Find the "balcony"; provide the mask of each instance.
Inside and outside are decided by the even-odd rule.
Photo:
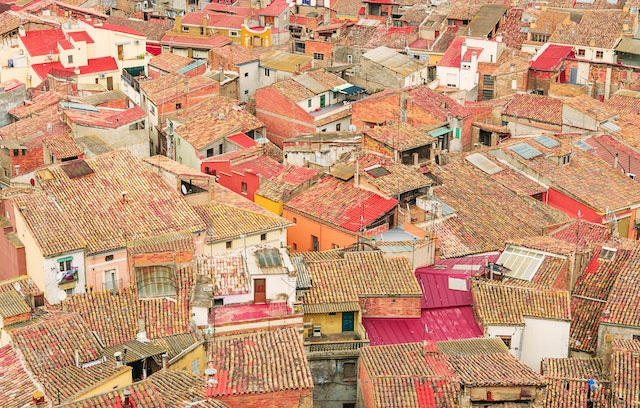
[[[56,277],[58,285],[62,285],[70,283],[75,283],[78,279],[78,267],[71,267],[71,269],[62,271],[57,271]]]

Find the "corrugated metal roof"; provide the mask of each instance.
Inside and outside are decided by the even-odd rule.
[[[316,94],[319,94],[330,90],[330,88],[311,77],[307,75],[298,75],[292,77],[292,80],[298,83],[311,91]]]
[[[419,63],[405,55],[386,47],[382,46],[364,53],[363,57],[375,62],[393,71],[402,75],[408,75],[417,71],[422,67]]]
[[[296,289],[309,289],[312,285],[310,276],[305,264],[303,256],[299,255],[291,256],[290,259],[296,270],[297,279],[296,280]]]
[[[465,159],[486,173],[491,175],[499,172],[503,170],[502,168],[492,161],[485,156],[480,153],[474,153],[465,157]]]
[[[120,345],[104,348],[104,355],[108,357],[113,357],[115,352],[123,352],[127,349],[125,365],[131,363],[162,354],[169,350],[165,347],[161,347],[155,344],[149,343],[144,343],[137,340],[134,340]]]
[[[23,298],[18,292],[13,289],[0,292],[0,314],[3,318],[7,318],[30,312],[30,308],[27,304]]]
[[[339,303],[335,303],[315,304],[306,304],[302,305],[303,313],[306,314],[317,314],[334,313],[341,312],[360,311],[360,307],[358,302],[343,302]]]

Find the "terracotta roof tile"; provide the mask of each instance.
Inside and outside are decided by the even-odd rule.
[[[308,215],[336,227],[352,232],[363,231],[372,223],[383,217],[397,205],[396,199],[388,199],[378,194],[355,187],[353,181],[343,182],[332,177],[325,177],[322,181],[307,190],[285,204],[285,208]],[[319,202],[324,204],[318,207]]]
[[[243,252],[235,251],[208,253],[206,257],[195,264],[196,271],[210,278],[215,284],[213,291],[216,296],[244,294],[250,293],[251,287],[251,283],[247,269],[243,257]]]
[[[582,18],[579,24],[566,24],[558,25],[556,29],[549,39],[551,43],[567,44],[579,46],[590,46],[591,41],[593,41],[593,47],[608,49],[613,49],[622,35],[623,24],[629,17],[621,10],[585,10]]]
[[[141,238],[181,231],[194,232],[204,230],[205,226],[194,211],[177,193],[173,191],[156,175],[144,167],[141,162],[126,150],[119,150],[89,159],[63,163],[37,172],[37,178],[44,191],[56,202],[80,236],[87,241],[87,253],[91,253],[124,247],[127,240],[136,235]],[[73,173],[80,169],[85,173]],[[122,192],[126,192],[126,196],[123,200]],[[84,192],[79,196],[78,191]]]
[[[607,304],[607,308],[608,314],[603,315],[602,320],[603,323],[636,327],[640,327],[640,294],[634,287],[635,283],[640,279],[640,249],[637,249],[632,252],[624,265],[621,269],[615,282],[611,288]]]
[[[182,97],[188,92],[192,91],[196,91],[204,88],[217,86],[217,82],[204,76],[195,76],[190,78],[183,74],[177,73],[171,73],[158,78],[144,81],[140,85],[141,89],[154,104],[159,105],[168,101]]]
[[[296,103],[310,98],[321,93],[331,90],[340,85],[347,84],[345,80],[331,73],[325,72],[322,70],[308,70],[288,80],[275,83],[271,86],[285,97]]]
[[[394,162],[391,158],[372,153],[367,153],[358,157],[360,173],[360,180],[361,186],[369,185],[372,186],[383,195],[391,197],[407,192],[414,191],[421,189],[426,190],[433,182],[430,178],[410,166]],[[373,171],[380,168],[384,169],[389,173],[379,176]],[[377,126],[375,129],[381,128]]]
[[[619,402],[623,406],[633,406],[639,400],[638,391],[640,388],[640,341],[615,339],[612,345],[613,353],[611,367],[612,365],[612,393],[611,400]]]
[[[60,95],[57,93],[49,90],[48,92],[42,93],[34,97],[32,101],[27,101],[8,112],[10,115],[19,119],[27,118],[40,113],[50,107],[58,104],[61,99]]]
[[[482,325],[523,325],[525,316],[557,320],[571,320],[569,295],[568,291],[510,286],[506,284],[497,284],[493,282],[473,281],[471,289],[477,316]]]
[[[459,380],[449,367],[444,356],[437,352],[431,343],[406,343],[408,344],[387,345],[362,348],[360,352],[360,360],[368,374],[374,394],[375,407],[383,407],[400,406],[408,408],[429,407],[441,406],[447,408],[457,407],[457,396],[460,389]]]
[[[24,207],[23,216],[29,229],[33,235],[42,252],[43,256],[48,257],[69,252],[83,249],[86,245],[85,240],[77,233],[64,212],[57,207],[55,201],[45,193],[40,191],[35,192],[16,197],[15,202],[18,208]]]
[[[392,148],[401,152],[413,149],[418,147],[427,145],[433,143],[437,138],[428,135],[427,131],[418,129],[406,123],[399,122],[382,126],[377,126],[363,131],[363,134]]]
[[[620,118],[618,118],[618,122],[625,114],[632,113],[631,117],[635,118],[636,114],[640,113],[640,94],[636,91],[620,90],[613,95],[612,95],[610,99],[606,101],[606,104],[611,106],[621,114]]]
[[[288,201],[289,198],[303,188],[305,184],[310,184],[312,180],[318,178],[319,171],[314,169],[303,167],[288,165],[282,171],[279,175],[265,182],[256,193],[261,196],[276,202],[281,201]]]
[[[260,57],[264,52],[258,49],[247,49],[243,47],[233,43],[229,44],[229,45],[212,50],[212,53],[216,54],[228,60],[235,65],[241,65],[250,62],[255,61],[259,61]]]
[[[581,95],[565,100],[562,103],[576,110],[589,116],[598,121],[609,119],[615,116],[619,113],[615,107],[604,103],[587,95]]]
[[[591,399],[598,405],[607,406],[610,389],[609,373],[605,370],[602,359],[556,358],[547,358],[542,360],[542,373],[547,381],[545,404],[544,408],[569,408],[587,406],[587,379],[594,379],[600,384],[600,389],[591,392]]]
[[[162,52],[162,53],[150,59],[148,63],[149,67],[153,67],[165,72],[169,73],[178,72],[178,70],[190,64],[195,61],[193,58],[191,58],[169,52]]]
[[[611,233],[608,226],[583,220],[573,220],[555,229],[547,234],[555,238],[566,242],[573,245],[586,245],[590,246],[596,244],[601,244],[609,241],[611,237]]]
[[[189,310],[189,299],[193,278],[193,271],[188,268],[183,269],[177,268],[176,275],[177,296],[173,299],[139,299],[135,285],[120,291],[115,295],[110,291],[92,292],[70,296],[64,302],[64,309],[77,312],[91,329],[97,333],[104,345],[108,347],[128,342],[136,338],[139,328],[138,319],[143,317],[148,338],[152,339],[189,332],[189,324],[191,317]]]
[[[545,96],[529,94],[517,94],[512,99],[504,108],[503,114],[516,118],[521,118],[532,119],[541,122],[549,123],[555,125],[562,125],[562,101],[558,99]]]
[[[0,374],[0,399],[4,401],[11,401],[12,406],[18,408],[28,408],[33,407],[32,394],[39,389],[34,382],[31,375],[23,365],[20,357],[20,353],[13,349],[10,344],[0,348],[0,367],[2,367]]]
[[[49,151],[57,161],[62,161],[66,159],[72,159],[83,155],[84,151],[76,141],[76,140],[67,134],[52,134],[43,138],[43,144]]]
[[[160,41],[164,34],[171,29],[171,26],[161,21],[147,21],[132,19],[128,19],[123,17],[113,16],[108,16],[106,21],[111,24],[130,28],[145,35],[148,41]]]
[[[501,23],[497,33],[503,34],[503,40],[507,47],[520,50],[523,42],[527,39],[527,33],[522,30],[524,28],[528,28],[530,24],[523,21],[522,17],[524,10],[518,7],[511,7],[507,12],[503,22]]]
[[[302,336],[296,328],[285,328],[268,331],[264,331],[236,337],[215,339],[210,348],[211,352],[210,357],[217,371],[216,378],[218,383],[213,396],[230,396],[236,394],[252,394],[293,390],[309,390],[313,388],[313,381],[307,358],[304,351]]]

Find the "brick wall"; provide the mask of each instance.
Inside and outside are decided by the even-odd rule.
[[[40,166],[44,165],[44,159],[43,148],[41,144],[40,144],[32,148],[27,149],[25,157],[22,154],[22,150],[18,150],[18,156],[13,156],[13,150],[11,150],[13,170],[12,168],[12,175],[13,177],[24,174]],[[19,174],[15,172],[17,164],[19,167]]]
[[[259,393],[241,394],[225,396],[219,396],[214,398],[227,404],[232,407],[255,408],[280,408],[284,407],[297,408],[313,408],[312,389],[305,389],[303,390],[291,390],[267,393]]]
[[[361,358],[358,363],[358,402],[360,402],[359,406],[368,407],[376,407],[373,385],[366,369]]]
[[[314,66],[327,66],[332,59],[333,43],[323,41],[307,40],[305,43],[305,54],[312,57],[316,54],[322,54],[323,57],[322,60],[314,59]]]
[[[369,297],[360,299],[360,305],[362,310],[366,310],[362,317],[389,317],[419,318],[421,314],[421,296],[409,297],[399,297]]]
[[[313,119],[310,114],[296,104],[288,100],[272,87],[267,87],[256,90],[256,117],[264,123],[266,127],[268,139],[280,147],[282,147],[282,141],[296,135],[315,132],[315,127]]]

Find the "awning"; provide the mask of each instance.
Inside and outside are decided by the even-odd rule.
[[[440,128],[430,131],[428,134],[433,137],[437,137],[451,132],[452,130],[448,127],[442,127],[444,128]]]
[[[348,95],[352,95],[361,93],[365,92],[365,89],[354,85],[351,86],[341,90],[338,92]]]

